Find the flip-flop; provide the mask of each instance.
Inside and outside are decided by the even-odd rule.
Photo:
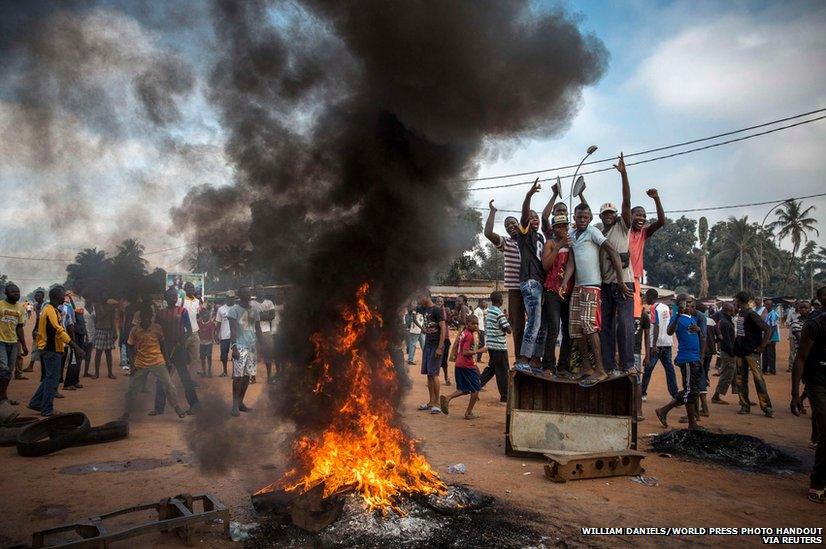
[[[594,386],[605,379],[609,376],[601,377],[593,377],[593,375],[587,377],[583,379],[578,382],[579,386],[585,388],[589,388]]]
[[[429,404],[422,404],[417,407],[418,412],[419,411],[426,411],[430,409],[430,408]]]
[[[442,414],[442,412],[440,408],[435,406],[430,409],[430,414],[436,415],[437,414]]]
[[[449,401],[448,401],[446,396],[442,395],[440,397],[440,409],[443,414],[448,415],[449,413]]]

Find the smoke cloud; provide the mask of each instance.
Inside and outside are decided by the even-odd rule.
[[[222,190],[230,204],[251,200],[248,234],[254,260],[278,281],[293,283],[277,342],[287,369],[272,398],[278,417],[289,421],[302,434],[317,432],[327,426],[347,395],[335,384],[349,375],[345,357],[331,364],[332,383],[319,395],[312,391],[321,373],[312,362],[311,334],[332,335],[343,307],[351,307],[360,284],[370,284],[369,299],[387,321],[375,338],[399,343],[399,308],[413,293],[425,286],[433,269],[473,240],[462,219],[465,190],[456,180],[473,173],[481,153],[492,142],[553,134],[563,130],[578,106],[582,87],[595,83],[606,67],[607,51],[595,37],[583,35],[572,18],[559,10],[537,14],[527,2],[326,2],[309,0],[286,6],[257,2],[215,2],[212,13],[218,44],[225,45],[211,77],[210,98],[218,108],[228,136],[226,151],[236,170],[236,196]],[[184,228],[193,236],[210,234],[223,216],[237,216],[237,210],[217,206],[211,189],[191,192],[182,208],[202,212]],[[402,392],[376,396],[397,405]],[[401,357],[395,357],[398,375],[404,376]]]

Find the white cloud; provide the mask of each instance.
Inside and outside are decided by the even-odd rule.
[[[805,13],[792,20],[758,20],[749,14],[729,14],[710,22],[689,27],[662,43],[641,65],[632,82],[634,87],[650,95],[660,107],[710,118],[736,118],[788,112],[822,106],[826,99],[826,35],[823,31],[825,20],[823,9],[811,13]],[[813,103],[813,89],[818,97]]]

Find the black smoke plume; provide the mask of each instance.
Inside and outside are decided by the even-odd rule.
[[[359,285],[370,284],[369,298],[387,320],[382,337],[396,343],[400,306],[425,285],[433,269],[473,241],[461,221],[466,190],[457,180],[473,173],[485,148],[498,140],[552,135],[565,128],[579,104],[582,87],[595,83],[605,69],[608,54],[600,41],[579,31],[575,20],[560,10],[538,12],[526,1],[305,1],[287,4],[218,1],[212,10],[217,43],[225,47],[212,74],[210,98],[219,107],[228,137],[226,150],[236,169],[237,193],[226,200],[231,204],[250,202],[249,244],[256,262],[280,282],[293,283],[277,339],[287,367],[273,399],[277,412],[304,434],[321,431],[346,397],[335,383],[348,377],[346,360],[332,365],[332,384],[320,396],[311,391],[320,373],[311,364],[313,350],[309,335],[335,331],[340,309],[352,305]],[[187,229],[194,238],[212,231],[224,214],[235,220],[238,212],[211,201],[215,192],[193,192],[181,208],[201,212],[202,227],[193,216]],[[398,392],[380,398],[400,399]]]

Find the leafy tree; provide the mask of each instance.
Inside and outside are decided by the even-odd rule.
[[[111,262],[108,258],[105,251],[94,248],[87,248],[76,254],[74,262],[66,267],[67,276],[65,284],[66,288],[71,290],[81,295],[91,295],[97,292],[107,293],[111,274]]]
[[[695,288],[697,284],[695,278],[698,265],[696,244],[697,240],[697,221],[683,216],[675,220],[667,220],[665,226],[655,233],[646,243],[644,254],[644,261],[647,283],[652,285],[669,288],[684,287]]]
[[[758,224],[749,223],[748,216],[738,219],[732,216],[727,221],[717,223],[710,232],[711,266],[711,278],[716,281],[716,293],[732,293],[731,281],[737,281],[736,289],[741,290],[748,288],[747,283],[753,278],[749,275],[757,272],[759,260],[758,243]]]
[[[504,255],[489,242],[485,242],[485,246],[476,246],[474,253],[478,268],[478,275],[473,277],[482,280],[502,280],[504,272]]]
[[[794,259],[803,241],[808,241],[808,234],[814,231],[819,237],[819,232],[815,227],[817,220],[808,216],[816,208],[812,205],[803,210],[802,201],[790,200],[783,204],[775,213],[778,219],[768,225],[772,228],[778,230],[777,236],[780,241],[790,238],[793,248],[787,271],[786,280],[792,272]],[[784,284],[782,293],[785,292],[786,282]]]

